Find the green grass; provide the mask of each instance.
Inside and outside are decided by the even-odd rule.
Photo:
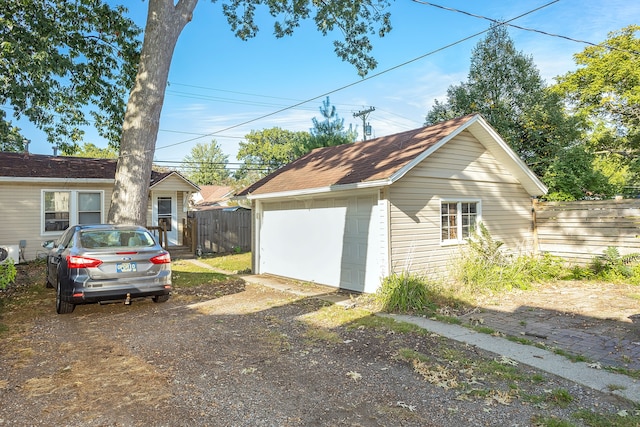
[[[574,417],[581,420],[586,425],[590,427],[635,427],[640,426],[640,411],[637,410],[633,413],[623,412],[625,413],[605,414],[596,413],[586,409],[575,412]]]
[[[229,279],[228,275],[212,271],[208,269],[183,261],[176,261],[172,263],[172,283],[175,288],[186,288],[225,281]]]
[[[246,253],[218,254],[211,257],[205,257],[198,259],[201,261],[215,268],[235,273],[240,272],[251,272],[252,262],[251,252],[244,252]]]

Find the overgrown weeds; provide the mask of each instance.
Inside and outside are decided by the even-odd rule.
[[[587,266],[573,266],[570,275],[566,278],[577,280],[599,280],[617,283],[628,283],[640,285],[640,253],[634,253],[622,255],[616,247],[607,247],[602,254],[595,256]]]
[[[481,223],[460,254],[460,259],[456,260],[452,272],[453,276],[461,286],[471,293],[499,292],[515,289],[530,289],[533,284],[557,278],[563,273],[563,264],[560,259],[551,255],[514,254],[502,249],[503,243],[494,239],[485,226]]]

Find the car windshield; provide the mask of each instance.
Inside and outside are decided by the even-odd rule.
[[[88,249],[92,249],[116,247],[148,247],[153,246],[155,242],[150,234],[141,230],[88,230],[80,232],[80,240],[81,246]]]

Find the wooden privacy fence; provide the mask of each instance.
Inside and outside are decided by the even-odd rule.
[[[557,255],[580,264],[588,263],[595,257],[602,254],[607,247],[616,247],[622,255],[632,253],[640,253],[640,199],[614,199],[610,200],[558,202],[544,202],[534,201],[533,210],[534,228],[539,250]]]
[[[223,210],[214,210],[194,211],[188,214],[196,220],[197,236],[198,247],[204,252],[211,252],[218,253],[222,252],[247,251],[251,251],[251,210],[241,209],[233,211]]]

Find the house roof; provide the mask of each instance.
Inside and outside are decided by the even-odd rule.
[[[230,196],[234,189],[230,186],[208,185],[201,185],[199,192],[202,200],[197,203],[206,203],[208,204],[215,203],[229,199]]]
[[[4,177],[25,178],[53,178],[98,179],[114,179],[116,167],[116,160],[112,159],[96,159],[61,156],[54,156],[25,153],[0,152],[0,176]]]
[[[0,152],[0,179],[5,178],[15,180],[40,180],[44,179],[53,180],[57,179],[72,180],[89,180],[114,181],[117,161],[113,159],[102,159],[61,156],[55,156],[26,153]],[[199,188],[176,171],[163,172],[152,171],[150,186],[156,185],[171,175],[177,175],[196,189]]]
[[[547,190],[545,186],[487,123],[481,116],[476,114],[462,117],[439,123],[434,125],[361,142],[317,149],[274,172],[238,193],[238,197],[245,197],[252,199],[319,193],[348,189],[389,185],[401,177],[436,150],[464,130],[468,130],[503,164],[510,170],[532,196],[545,194]]]

